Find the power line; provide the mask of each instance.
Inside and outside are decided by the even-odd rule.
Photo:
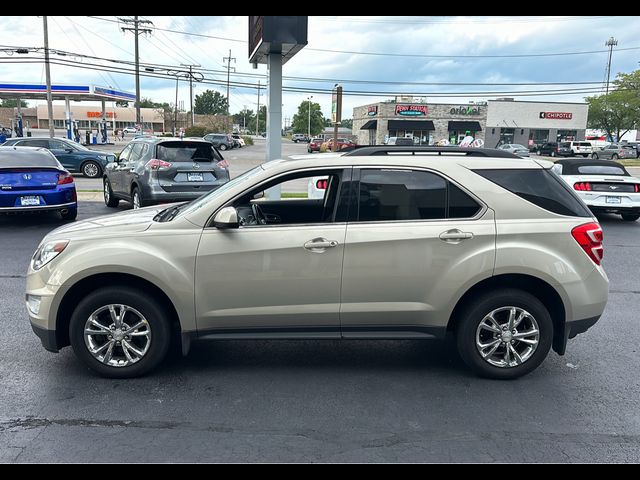
[[[416,92],[364,91],[360,90],[343,92],[348,96],[373,96],[394,97],[400,95],[427,96],[432,97],[462,97],[483,98],[501,96],[547,96],[570,95],[581,95],[600,92],[600,87],[594,88],[561,89],[508,91],[476,91]],[[119,73],[132,75],[136,71],[123,67],[109,67],[105,65],[77,62],[65,59],[58,59],[50,62],[57,65]],[[323,89],[317,88],[313,89],[290,86],[284,86],[282,91],[301,93],[331,94],[331,89]],[[145,72],[140,75],[148,77],[161,78],[174,80],[176,77],[154,72]],[[235,87],[255,90],[259,86],[255,84],[242,82],[229,82]],[[41,63],[37,61],[23,59],[17,60],[0,59],[0,63]],[[222,81],[203,77],[202,83],[221,86],[227,84]]]
[[[153,23],[147,20],[139,20],[137,15],[133,20],[129,19],[119,18],[119,20],[127,25],[131,24],[135,27],[121,27],[123,32],[129,31],[134,33],[135,45],[135,66],[136,88],[136,100],[135,104],[136,112],[136,123],[141,124],[140,102],[139,61],[139,42],[138,38],[141,33],[151,33],[151,28],[140,28],[139,24],[148,25],[153,25]],[[141,125],[143,131],[145,126]]]
[[[419,82],[397,81],[368,80],[324,78],[291,76],[284,76],[283,79],[301,82],[343,83],[381,85],[409,85],[432,86],[532,86],[555,85],[591,85],[602,84],[602,81],[549,82]],[[75,57],[88,58],[126,65],[135,65],[135,62],[102,57],[94,56],[59,50],[50,49],[51,53],[65,56],[69,55]],[[24,47],[0,45],[0,51],[5,50],[5,54],[20,49],[34,51],[40,51],[41,47]],[[230,74],[239,77],[257,78],[264,79],[267,75],[245,72],[234,72]],[[142,66],[153,68],[177,68],[176,65],[142,62]],[[203,68],[196,69],[201,72],[220,73],[220,74],[227,73],[226,71]]]

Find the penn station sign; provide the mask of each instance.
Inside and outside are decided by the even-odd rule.
[[[409,105],[396,105],[395,110],[395,115],[408,116],[424,116],[428,115],[429,110],[427,105],[418,105],[413,104]]]
[[[481,115],[480,107],[468,106],[457,106],[459,107],[454,107],[450,109],[450,115],[459,115],[472,116]]]

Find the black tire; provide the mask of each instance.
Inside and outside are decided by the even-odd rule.
[[[468,304],[460,314],[456,330],[456,340],[459,353],[466,364],[479,376],[496,379],[514,379],[529,373],[539,366],[546,357],[552,345],[553,333],[553,324],[550,314],[540,300],[525,291],[505,288],[487,293],[477,297]],[[478,327],[487,314],[499,308],[508,306],[520,307],[530,313],[535,319],[538,325],[539,339],[537,347],[531,356],[522,364],[511,367],[501,367],[492,365],[483,359],[476,345],[476,334]]]
[[[81,166],[81,171],[84,176],[88,178],[97,178],[101,176],[103,172],[101,166],[97,162],[93,161],[85,161]]]
[[[116,287],[104,287],[90,293],[78,304],[71,317],[69,328],[69,338],[75,354],[84,364],[94,371],[103,376],[111,378],[130,378],[140,376],[157,367],[166,356],[169,348],[171,336],[170,320],[159,302],[145,292],[130,288]],[[101,362],[90,353],[84,339],[85,323],[91,314],[102,307],[110,304],[119,305],[126,305],[135,309],[145,317],[149,325],[151,336],[149,348],[145,355],[138,361],[130,365],[121,367],[111,366]]]
[[[134,209],[138,208],[142,208],[148,206],[148,204],[142,195],[141,191],[137,187],[133,187],[131,195],[131,203]],[[136,202],[136,196],[138,197],[138,201]]]
[[[62,220],[67,221],[75,221],[77,217],[78,211],[77,207],[75,208],[68,208],[66,212],[62,212],[62,210],[60,213]]]
[[[612,161],[617,161],[619,157],[618,156],[617,154],[613,154],[611,158]]]
[[[550,156],[552,157],[556,157],[556,153],[555,151],[551,151]]]
[[[119,199],[115,197],[108,178],[103,179],[103,196],[106,206],[112,208],[116,208],[119,204]]]
[[[226,151],[227,150],[227,146],[224,144],[220,144],[219,149],[223,151]]]
[[[592,159],[599,159],[599,157],[597,153],[593,153],[591,156]]]
[[[541,155],[541,151],[539,150],[537,150],[536,153],[539,157]]]
[[[640,218],[640,214],[621,214],[623,220],[626,221],[636,221]]]

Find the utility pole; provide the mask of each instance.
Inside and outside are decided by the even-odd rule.
[[[50,65],[49,56],[48,33],[47,16],[43,16],[44,39],[45,55],[46,85],[47,83],[47,101],[48,115],[49,133],[51,139],[55,136],[53,120],[53,114],[52,97],[51,88]],[[18,99],[18,105],[20,105],[20,99]]]
[[[314,96],[309,96],[308,99],[308,135],[309,139],[311,139],[310,130],[310,123],[311,105],[311,100],[313,97]]]
[[[180,64],[183,66],[189,67],[189,75],[190,97],[190,106],[191,118],[191,122],[190,126],[193,126],[195,122],[194,110],[193,109],[193,89],[192,85],[193,79],[193,74],[192,69],[194,68],[201,67],[201,65],[197,64]]]
[[[235,67],[229,67],[232,59],[234,63],[236,62],[236,58],[231,57],[231,48],[229,51],[229,57],[223,57],[223,61],[227,61],[227,66],[225,67],[227,70],[227,115],[229,115],[230,103],[230,73],[232,68],[235,73]]]
[[[256,136],[260,135],[259,134],[259,122],[260,102],[260,80],[258,80],[258,99],[257,106],[256,125]]]
[[[141,33],[150,33],[152,32],[151,28],[140,28],[138,24],[147,24],[153,26],[152,22],[148,20],[139,20],[139,16],[134,16],[133,20],[118,17],[118,20],[128,25],[133,24],[134,26],[120,27],[123,32],[129,31],[134,32],[135,44],[135,66],[136,88],[136,100],[135,104],[136,110],[136,123],[141,125],[143,131],[143,125],[141,124],[140,103],[140,89],[139,66],[139,45],[138,38]]]
[[[176,77],[176,93],[175,97],[174,114],[174,136],[177,136],[177,125],[178,105],[178,80],[179,78],[177,74]]]
[[[617,46],[618,42],[617,41],[614,37],[610,37],[608,41],[604,44],[609,47],[609,52],[607,70],[607,71],[606,95],[609,91],[610,75],[612,55],[612,51],[614,46]]]

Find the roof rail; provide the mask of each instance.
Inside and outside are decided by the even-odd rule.
[[[414,155],[422,153],[428,153],[437,155],[462,154],[469,156],[501,158],[522,158],[503,150],[487,148],[483,148],[448,146],[397,146],[377,145],[375,146],[357,146],[352,150],[344,154],[344,156],[383,156],[391,154],[401,154]]]

